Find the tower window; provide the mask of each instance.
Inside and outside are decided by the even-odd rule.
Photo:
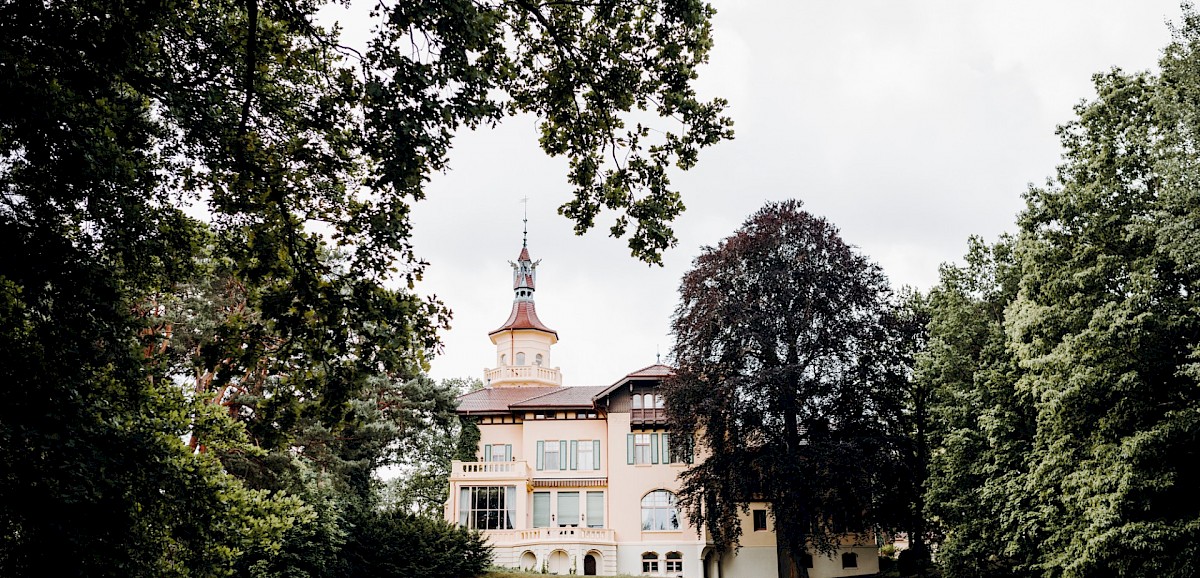
[[[506,354],[501,354],[500,357],[500,365],[502,366],[506,366],[507,364],[507,358]]]
[[[540,366],[543,364],[543,355],[541,354],[536,354],[535,359],[535,365]]]
[[[518,352],[515,357],[515,361],[516,365],[521,366],[525,366],[525,354],[522,352]]]

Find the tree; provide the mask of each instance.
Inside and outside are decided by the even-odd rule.
[[[436,331],[448,323],[447,308],[410,290],[424,267],[409,245],[408,204],[421,198],[428,175],[444,169],[453,133],[524,111],[540,116],[545,152],[570,158],[575,197],[560,210],[584,231],[602,208],[616,210],[615,236],[628,234],[632,253],[653,263],[674,241],[668,222],[684,208],[666,173],[669,166],[691,167],[700,149],[731,136],[722,101],[701,102],[690,86],[709,49],[711,8],[701,3],[400,2],[376,7],[380,22],[369,49],[361,55],[340,46],[338,33],[315,25],[319,2],[247,0],[196,3],[67,0],[0,4],[0,85],[10,105],[0,110],[0,236],[8,249],[0,258],[0,370],[7,399],[0,412],[0,574],[220,575],[247,551],[266,552],[301,521],[325,515],[276,490],[290,486],[269,463],[315,437],[358,429],[357,403],[418,376],[438,348]],[[624,124],[644,109],[679,122],[679,130],[660,132]],[[205,309],[167,307],[172,300],[186,300],[215,283]]]
[[[908,377],[904,324],[896,322],[890,291],[881,271],[841,240],[832,224],[801,210],[798,200],[766,205],[716,247],[706,247],[681,282],[681,299],[673,323],[676,375],[663,386],[670,427],[697,432],[704,460],[682,474],[680,503],[695,526],[704,525],[715,543],[724,548],[736,544],[741,531],[737,515],[751,498],[769,500],[780,551],[801,574],[807,572],[800,558],[806,551],[833,552],[840,539],[873,527],[896,528],[906,517],[892,507],[899,491],[911,484],[910,447],[901,422],[903,383]]]
[[[942,265],[940,282],[929,293],[929,342],[918,357],[915,382],[930,392],[928,449],[929,475],[924,490],[925,512],[945,538],[938,547],[938,562],[947,578],[966,577],[1010,576],[1030,572],[1036,560],[1037,543],[1029,533],[1028,504],[1023,488],[1029,472],[1027,460],[1035,433],[1032,398],[1014,387],[1021,372],[1008,344],[1004,323],[1006,309],[1015,297],[1020,277],[1013,250],[1015,240],[1007,236],[991,247],[972,237],[964,266]]]

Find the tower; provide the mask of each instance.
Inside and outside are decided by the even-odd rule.
[[[558,340],[557,332],[544,325],[537,317],[534,300],[536,285],[536,269],[540,262],[531,260],[525,238],[517,262],[512,262],[514,298],[511,313],[503,325],[489,333],[489,337],[496,346],[496,368],[485,369],[484,381],[488,387],[562,386],[562,378],[559,368],[550,366],[551,348]]]

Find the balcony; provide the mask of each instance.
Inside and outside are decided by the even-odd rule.
[[[554,542],[561,543],[615,543],[615,533],[614,529],[604,528],[556,527],[552,528],[538,528],[518,530],[489,530],[484,532],[494,546],[507,546],[525,544]]]
[[[640,425],[661,425],[666,423],[666,417],[664,408],[636,408],[631,410],[630,418],[631,424]]]
[[[531,471],[526,461],[495,462],[463,462],[455,460],[452,464],[451,480],[475,480],[479,481],[496,480],[531,480]]]
[[[485,383],[495,386],[510,382],[530,382],[556,386],[562,386],[562,376],[559,369],[532,365],[530,366],[505,366],[485,370]]]

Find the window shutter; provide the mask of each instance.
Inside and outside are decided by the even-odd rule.
[[[577,458],[578,452],[578,440],[570,440],[569,465],[570,470],[577,470],[578,468]]]
[[[512,461],[512,444],[505,444],[505,461]]]
[[[651,445],[650,449],[651,457],[651,464],[659,464],[659,434],[650,434],[650,439]]]
[[[533,527],[537,528],[550,527],[550,492],[533,492]]]
[[[536,470],[543,470],[544,466],[544,446],[545,442],[541,440],[536,442]]]
[[[664,432],[661,436],[662,440],[661,445],[662,443],[662,463],[667,464],[672,463],[670,452],[669,440],[670,434]]]
[[[593,469],[598,471],[601,467],[600,446],[600,440],[593,440]]]
[[[484,451],[483,460],[484,462],[491,461],[492,458],[491,453],[492,446],[489,444],[484,444]]]
[[[627,434],[627,464],[634,465],[634,454],[635,450],[634,441],[634,434],[630,433],[632,434]]]
[[[694,435],[689,435],[689,438],[686,443],[686,448],[684,454],[684,459],[685,463],[689,464],[693,463],[693,454],[695,446],[695,440]]]
[[[559,454],[559,470],[568,470],[568,442],[562,439],[559,443],[560,447]]]
[[[597,528],[604,527],[604,519],[603,492],[586,492],[586,517],[588,527]]]

